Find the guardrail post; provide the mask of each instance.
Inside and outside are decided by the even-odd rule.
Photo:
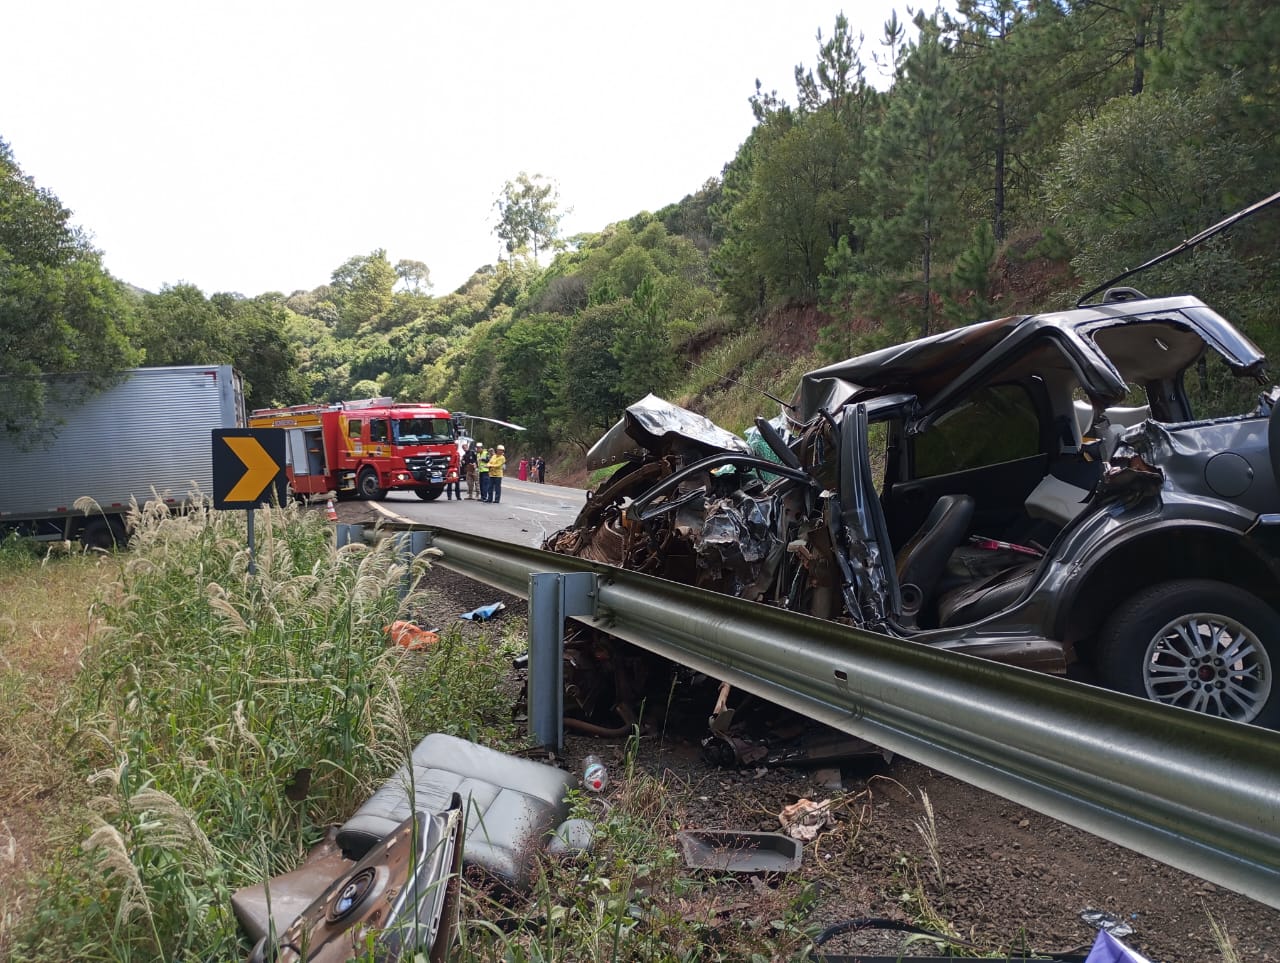
[[[563,656],[565,619],[574,616],[593,616],[596,610],[597,592],[597,576],[593,573],[530,573],[529,578],[529,616],[528,721],[530,737],[539,745],[560,754],[564,744],[563,717]]]
[[[432,546],[432,532],[425,530],[412,530],[399,533],[396,537],[396,546],[397,556],[404,566],[404,572],[401,578],[399,597],[402,601],[408,595],[412,582],[412,562],[420,554]]]
[[[335,530],[336,542],[336,547],[341,548],[352,543],[359,543],[363,541],[363,527],[359,525],[354,525],[342,523],[338,523]]]

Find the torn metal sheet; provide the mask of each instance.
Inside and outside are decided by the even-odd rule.
[[[623,417],[586,453],[585,466],[590,469],[608,467],[625,461],[643,459],[647,454],[683,444],[705,454],[717,451],[750,452],[750,447],[743,439],[721,428],[703,416],[667,402],[652,393],[626,409]]]
[[[302,866],[291,872],[274,877],[266,883],[248,886],[233,893],[231,900],[233,911],[251,942],[256,943],[273,931],[281,933],[339,878],[346,876],[355,867],[355,861],[345,857],[335,841],[335,831],[331,829],[326,839],[311,850]]]
[[[462,803],[455,793],[453,805],[439,813],[415,812],[344,873],[331,881],[321,894],[286,926],[270,925],[251,953],[249,962],[306,960],[322,963],[347,960],[356,949],[366,946],[369,932],[377,958],[389,962],[417,959],[444,960],[456,925],[459,907],[458,885],[463,843]],[[273,914],[280,909],[271,904],[269,884],[263,887],[263,900]],[[328,867],[330,863],[318,863],[314,868]]]

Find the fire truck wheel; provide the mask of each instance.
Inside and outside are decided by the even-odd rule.
[[[435,501],[443,492],[443,488],[420,487],[415,489],[415,493],[421,500],[428,501]]]
[[[379,486],[377,473],[371,469],[367,468],[359,474],[357,485],[360,497],[366,500],[382,500],[386,495],[386,490]]]

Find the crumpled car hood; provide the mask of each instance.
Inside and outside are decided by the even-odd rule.
[[[587,469],[603,468],[626,461],[642,459],[646,453],[660,454],[679,443],[688,448],[701,449],[701,454],[708,455],[720,451],[750,453],[751,449],[743,439],[721,428],[705,417],[673,404],[651,393],[626,409],[623,417],[588,450],[585,462]]]

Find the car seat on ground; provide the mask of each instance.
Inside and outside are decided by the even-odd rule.
[[[553,766],[519,758],[447,734],[430,734],[413,751],[410,763],[386,781],[346,822],[315,848],[300,868],[264,883],[246,887],[232,895],[232,906],[245,931],[256,941],[272,929],[280,933],[336,880],[353,868],[359,860],[405,821],[413,811],[441,812],[452,804],[454,792],[459,795],[465,817],[462,866],[475,867],[507,888],[523,891],[530,885],[537,856],[569,814],[568,794],[575,782],[573,775]]]
[[[533,856],[568,814],[567,794],[575,782],[572,775],[551,765],[511,756],[447,734],[430,734],[413,750],[411,762],[386,781],[338,831],[336,841],[346,856],[356,860],[416,810],[437,811],[447,807],[453,793],[460,794],[466,815],[463,866],[476,866],[501,883],[515,890],[527,889],[533,872]]]

